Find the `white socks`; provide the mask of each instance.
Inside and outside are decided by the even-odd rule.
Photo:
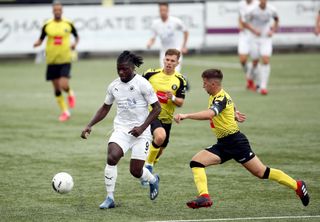
[[[143,173],[141,177],[140,176],[140,180],[145,181],[150,181],[148,182],[152,184],[156,182],[156,178],[154,177],[152,173],[150,173],[150,172],[147,168],[143,167]]]
[[[114,194],[116,180],[117,178],[117,165],[113,166],[106,164],[105,171],[105,180],[106,190],[108,194],[108,198],[109,197],[113,199],[114,199],[113,192]]]
[[[263,89],[267,89],[268,82],[270,74],[270,64],[261,64],[260,71],[260,88]]]

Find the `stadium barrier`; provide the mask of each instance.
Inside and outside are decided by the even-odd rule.
[[[151,21],[158,16],[158,5],[116,5],[112,7],[94,6],[64,6],[64,15],[74,21],[75,26],[78,30],[81,39],[78,49],[79,52],[106,52],[122,51],[123,49],[134,50],[146,50],[146,43],[151,35],[150,29]],[[238,18],[238,2],[219,1],[221,2],[194,3],[192,4],[172,4],[170,7],[170,14],[179,17],[189,26],[190,36],[188,47],[197,50],[236,47],[238,36],[237,22]],[[14,6],[0,7],[0,55],[21,54],[34,54],[44,49],[44,43],[41,48],[35,49],[31,46],[40,35],[42,25],[45,20],[52,17],[52,10],[50,5],[44,6],[33,6],[32,7],[22,6],[18,7]],[[316,16],[320,7],[320,1],[281,1],[271,2],[277,9],[280,16],[280,27],[279,32],[274,37],[274,45],[279,46],[320,45],[320,37],[316,37],[313,33]],[[157,41],[154,49],[159,48],[159,41]]]

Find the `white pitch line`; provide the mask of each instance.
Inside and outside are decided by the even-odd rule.
[[[235,218],[224,218],[208,219],[190,220],[175,220],[157,221],[146,221],[149,222],[198,222],[217,221],[234,221],[253,220],[268,220],[291,219],[305,219],[316,218],[320,218],[320,215],[312,215],[308,216],[288,216],[262,217],[253,217]]]

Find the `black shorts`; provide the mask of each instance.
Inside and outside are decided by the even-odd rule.
[[[240,132],[237,132],[226,137],[219,139],[218,140],[217,144],[214,145],[209,148],[205,149],[212,153],[218,155],[221,159],[221,164],[231,159],[233,159],[242,164],[247,162],[252,159],[255,155],[251,148],[248,140],[245,135]]]
[[[170,135],[171,127],[172,124],[168,124],[162,123],[159,119],[155,119],[151,124],[151,131],[152,135],[155,129],[160,127],[164,128],[166,133],[166,137],[162,145],[160,146],[164,148],[168,145],[169,142],[169,139]]]
[[[71,63],[67,63],[65,64],[52,64],[47,66],[46,79],[47,81],[57,79],[61,77],[71,78],[70,72],[71,68]]]

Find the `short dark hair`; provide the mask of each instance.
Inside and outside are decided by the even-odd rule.
[[[221,70],[217,69],[209,69],[205,70],[202,74],[202,78],[211,79],[219,79],[221,81],[223,78],[223,72],[222,74]]]
[[[119,64],[128,63],[133,65],[137,67],[140,67],[141,64],[143,64],[143,58],[140,56],[138,56],[129,51],[123,51],[119,56],[117,60],[118,65]]]
[[[169,6],[168,2],[160,2],[158,3],[159,7],[162,6],[164,6],[169,7]]]
[[[61,2],[57,0],[55,0],[54,2],[53,0],[52,6],[54,6],[58,5],[63,6]]]
[[[181,55],[180,51],[176,49],[168,49],[167,51],[166,49],[165,56],[170,55],[176,55],[178,60],[180,59],[180,55]]]

